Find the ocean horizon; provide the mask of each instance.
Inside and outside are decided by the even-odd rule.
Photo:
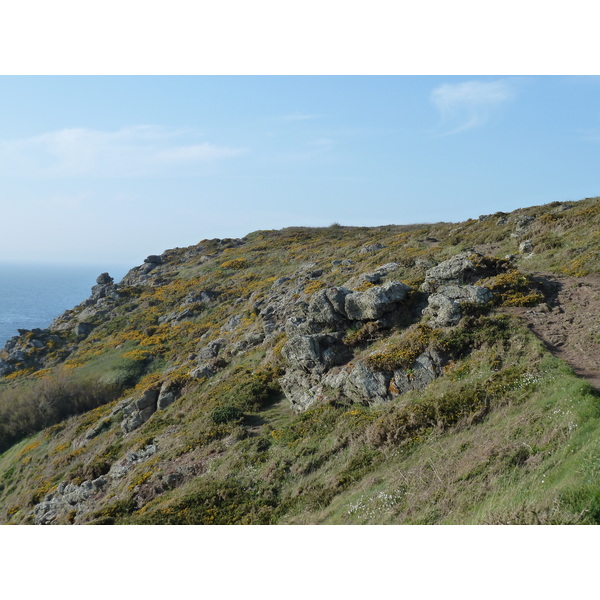
[[[36,264],[0,263],[0,349],[12,337],[18,335],[18,329],[47,328],[56,317],[79,304],[90,296],[92,286],[96,284],[96,278],[103,272],[108,272],[118,283],[131,267],[121,265],[105,266],[92,265]]]

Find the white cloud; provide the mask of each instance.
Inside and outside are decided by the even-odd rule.
[[[188,131],[147,125],[129,127],[114,131],[103,131],[81,128],[66,129],[47,133],[25,139],[0,142],[0,172],[27,176],[60,177],[91,176],[114,177],[162,174],[176,167],[191,168],[211,161],[241,155],[245,149],[220,146],[206,142],[198,143]]]
[[[484,125],[489,119],[494,109],[512,99],[515,94],[513,87],[509,81],[505,80],[489,81],[472,81],[455,84],[445,84],[435,88],[431,94],[431,100],[438,110],[442,118],[441,127],[446,130],[443,135],[449,135]]]

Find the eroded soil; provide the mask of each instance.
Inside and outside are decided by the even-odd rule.
[[[595,388],[600,390],[600,276],[594,275],[579,278],[569,277],[562,278],[547,274],[531,273],[547,298],[546,303],[530,308],[522,308],[508,309],[507,312],[518,315],[525,320],[530,328],[546,345],[553,354],[569,363],[578,375],[587,379]]]

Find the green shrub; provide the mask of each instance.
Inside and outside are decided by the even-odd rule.
[[[243,416],[243,412],[235,406],[231,405],[223,405],[217,407],[211,412],[210,417],[212,421],[216,424],[222,424],[240,420]]]

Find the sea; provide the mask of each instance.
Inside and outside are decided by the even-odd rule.
[[[102,272],[108,272],[118,283],[130,268],[126,266],[66,265],[0,264],[0,349],[4,347],[7,340],[18,334],[18,329],[46,328],[58,316],[68,309],[75,307],[90,296],[92,286],[96,284],[96,279]]]

